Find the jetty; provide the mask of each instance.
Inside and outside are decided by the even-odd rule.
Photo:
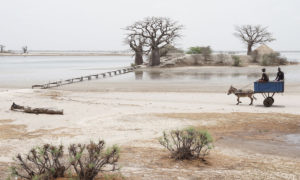
[[[57,81],[49,82],[45,84],[40,84],[32,85],[32,89],[37,88],[43,89],[47,89],[57,87],[74,83],[82,82],[88,80],[103,78],[124,74],[135,71],[133,70],[138,68],[136,67],[138,66],[132,66],[134,67],[129,67],[121,69],[111,71],[97,74],[95,74],[84,76],[62,80]]]

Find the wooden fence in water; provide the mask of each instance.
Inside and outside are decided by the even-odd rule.
[[[56,81],[47,83],[46,84],[32,85],[32,89],[36,88],[45,89],[56,87],[58,87],[64,85],[80,82],[87,80],[98,79],[102,77],[102,78],[111,77],[115,75],[119,75],[127,73],[132,72],[138,67],[135,66],[133,67],[125,68],[117,70],[115,70],[103,73],[95,74],[73,78],[65,80]]]

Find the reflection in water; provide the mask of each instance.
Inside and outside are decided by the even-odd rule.
[[[209,73],[205,72],[201,73],[191,73],[177,72],[173,72],[153,71],[135,71],[135,79],[138,80],[148,80],[146,79],[155,80],[179,80],[181,79],[208,80],[215,78],[221,78],[219,79],[226,78],[234,78],[245,77],[248,79],[256,79],[260,78],[261,74],[259,73],[251,73],[247,74],[243,73]],[[270,77],[277,75],[274,73],[270,74],[269,73]]]
[[[147,69],[145,70],[141,69],[136,71],[133,75],[136,80],[143,80],[147,81],[151,80],[160,81],[174,81],[172,82],[194,81],[198,83],[211,83],[215,84],[218,83],[229,84],[227,83],[236,84],[247,84],[253,82],[257,80],[261,77],[261,73],[259,69],[258,70],[254,69],[241,68],[237,70],[225,69],[212,69],[204,68],[202,69],[162,69],[156,70],[158,69],[152,70]],[[285,69],[290,68],[292,70],[286,70],[286,79],[290,82],[299,82],[299,78],[297,78],[299,73],[299,69],[295,70],[291,68],[297,68],[292,66]],[[270,80],[274,80],[276,76],[277,69],[275,68],[268,73]]]
[[[261,77],[261,73],[246,73],[248,72],[243,73],[239,72],[228,73],[219,72],[215,73],[203,72],[184,72],[154,71],[145,71],[139,70],[134,72],[135,81],[136,80],[164,80],[177,81],[183,80],[204,81],[218,82],[235,81],[246,81],[244,82],[254,81],[260,78]],[[268,74],[270,78],[271,79],[275,79],[276,75],[276,73],[270,73]]]
[[[135,74],[135,79],[138,80],[142,80],[143,78],[143,71],[136,71],[134,72]]]
[[[146,73],[149,75],[150,79],[155,80],[161,79],[162,72],[158,71],[156,71],[149,73],[150,72]]]

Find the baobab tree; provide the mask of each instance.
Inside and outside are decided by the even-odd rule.
[[[23,46],[22,49],[23,53],[28,53],[28,47],[27,46]]]
[[[125,43],[129,45],[132,50],[135,54],[135,65],[139,65],[143,64],[143,56],[145,52],[143,49],[143,48],[145,44],[146,39],[141,36],[132,34],[129,34],[125,40]]]
[[[4,53],[4,48],[6,47],[4,45],[0,45],[0,53]]]
[[[256,44],[260,44],[270,42],[275,40],[272,36],[272,34],[266,29],[269,27],[263,27],[259,25],[254,26],[252,25],[245,25],[241,26],[236,26],[236,33],[234,33],[234,35],[242,40],[247,46],[247,55],[251,55],[252,49]]]
[[[174,43],[174,42],[177,38],[181,37],[180,31],[182,30],[183,26],[178,24],[177,22],[165,17],[148,17],[141,21],[136,22],[132,25],[127,27],[125,30],[127,30],[129,35],[136,35],[141,37],[145,39],[145,44],[144,44],[148,49],[148,50],[151,54],[149,64],[151,66],[155,66],[160,64],[160,49],[165,47]]]

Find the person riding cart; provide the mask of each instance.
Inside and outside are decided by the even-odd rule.
[[[254,82],[254,93],[261,93],[264,98],[263,104],[265,105],[263,106],[269,107],[273,105],[274,101],[274,97],[275,93],[283,93],[284,91],[284,74],[279,67],[278,70],[277,76],[275,80],[269,82],[269,79],[266,73],[264,72],[266,71],[264,67],[262,70],[263,74],[262,73],[262,78],[257,81],[259,82]]]
[[[275,79],[275,81],[283,81],[284,79],[284,72],[282,72],[280,67],[278,67],[278,71],[277,76]]]
[[[266,75],[266,70],[264,67],[262,70],[262,75],[261,79],[258,80],[258,82],[269,82],[269,78],[267,74]]]

